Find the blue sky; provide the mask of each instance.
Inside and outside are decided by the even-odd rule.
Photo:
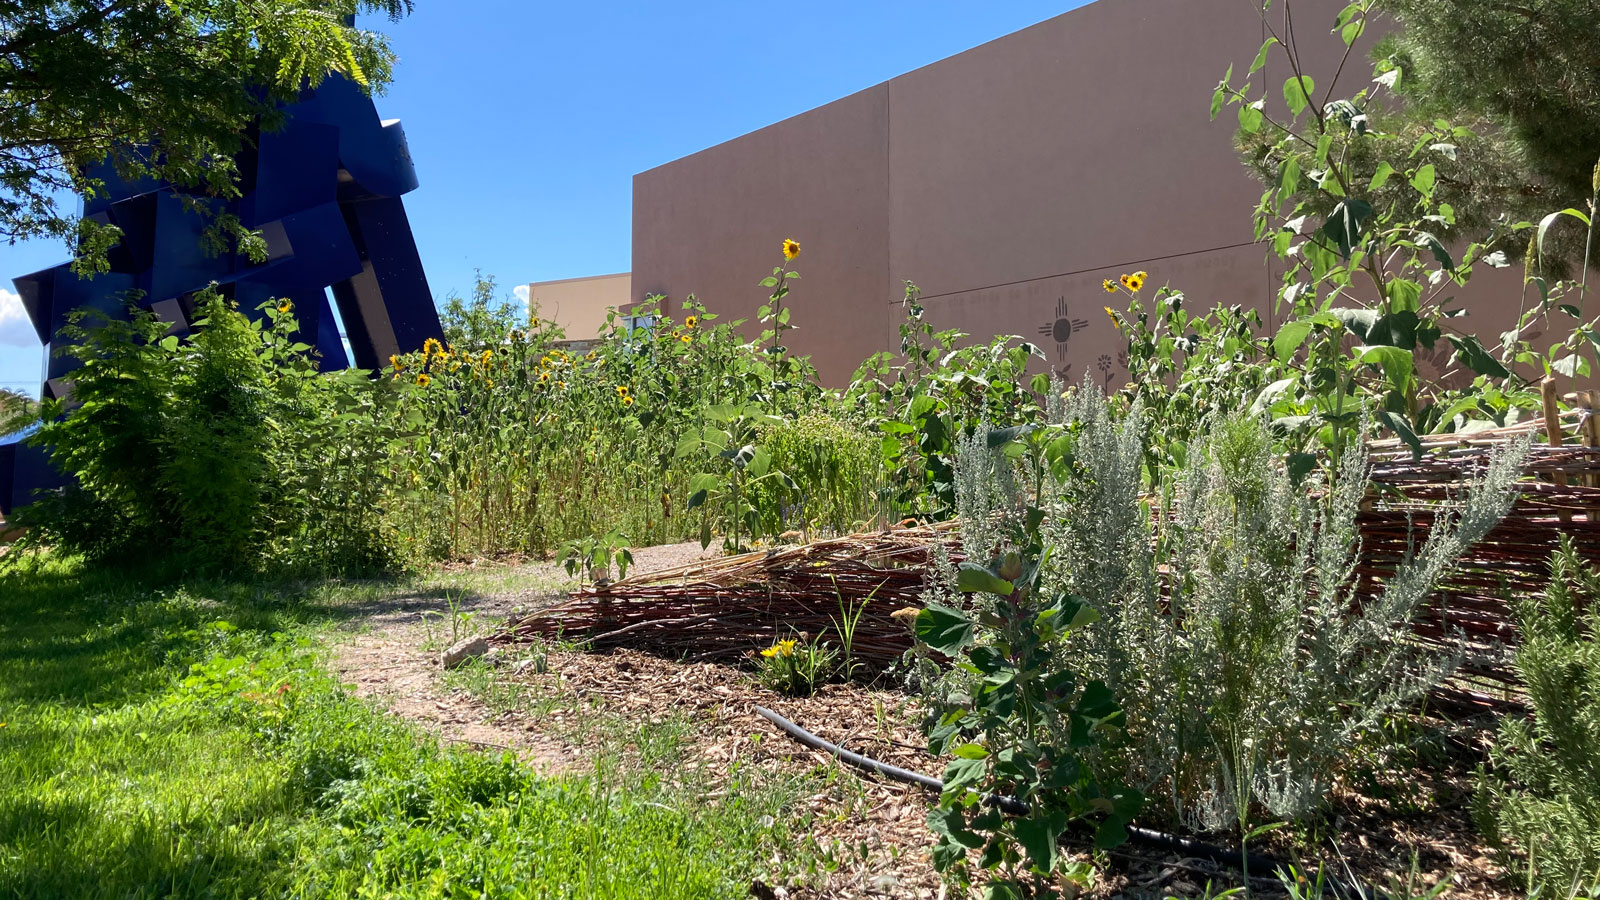
[[[394,83],[378,102],[381,117],[403,119],[422,186],[405,200],[435,299],[470,290],[475,268],[495,277],[508,297],[515,284],[629,270],[632,175],[793,115],[1081,5],[1073,0],[1008,0],[1004,3],[883,0],[770,5],[726,0],[688,4],[417,0],[416,13],[397,24],[370,16],[362,24],[387,31],[400,58]],[[64,261],[67,251],[59,244],[34,242],[0,248],[0,386],[36,391],[42,356],[10,292],[10,278]]]

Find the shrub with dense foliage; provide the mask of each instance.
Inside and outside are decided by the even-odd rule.
[[[1533,717],[1508,716],[1500,724],[1499,741],[1492,754],[1493,769],[1485,775],[1480,796],[1480,819],[1491,838],[1511,852],[1509,857],[1522,872],[1530,895],[1565,897],[1600,885],[1600,573],[1584,562],[1568,540],[1551,562],[1551,580],[1545,595],[1521,600],[1517,613],[1524,640],[1516,655],[1515,668],[1527,686]]]

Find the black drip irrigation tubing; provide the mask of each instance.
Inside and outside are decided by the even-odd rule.
[[[829,754],[847,764],[899,782],[917,785],[932,791],[942,793],[943,785],[939,779],[876,760],[835,745],[802,728],[774,711],[756,704],[754,710],[801,744]],[[1159,850],[1176,853],[1191,858],[1203,858],[1248,872],[1245,855],[1237,851],[1139,826],[1127,825],[1127,831],[1132,842]],[[1013,797],[997,795],[984,795],[984,802],[991,803],[1009,815],[1027,815],[1027,805]],[[1264,871],[1289,871],[1282,863],[1270,857],[1252,854],[1249,859],[1250,867],[1260,867]],[[1330,881],[1326,885],[1339,896],[1338,887]]]

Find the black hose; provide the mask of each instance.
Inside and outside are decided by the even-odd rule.
[[[850,765],[900,782],[914,784],[936,792],[943,792],[943,784],[939,779],[869,758],[831,743],[809,732],[770,709],[756,704],[754,710],[802,744],[827,753]],[[1246,870],[1246,858],[1242,853],[1206,843],[1130,824],[1127,829],[1131,842],[1190,857],[1204,858],[1242,870]],[[997,805],[1005,812],[1012,815],[1027,815],[1028,806],[1016,798],[998,795],[985,795],[983,801]],[[1249,862],[1267,871],[1288,871],[1281,863],[1269,857],[1252,854]]]

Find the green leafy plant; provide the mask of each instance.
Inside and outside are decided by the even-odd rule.
[[[755,405],[719,405],[704,408],[703,415],[708,424],[693,432],[679,443],[677,454],[679,458],[698,456],[708,462],[721,463],[722,472],[696,474],[689,481],[688,510],[705,506],[710,510],[719,510],[723,520],[726,545],[730,551],[738,552],[744,547],[741,537],[758,537],[762,524],[761,511],[754,501],[755,486],[766,480],[781,481],[790,491],[799,489],[785,472],[773,468],[771,452],[755,444],[760,426],[778,424],[781,420]],[[704,515],[700,536],[702,547],[709,546],[712,534],[711,517]]]
[[[1140,792],[1097,779],[1090,762],[1096,747],[1119,729],[1123,714],[1104,681],[1082,678],[1057,655],[1073,634],[1091,626],[1099,614],[1081,599],[1044,581],[1051,554],[1041,527],[1047,511],[1013,489],[1000,489],[1006,508],[972,510],[970,496],[963,505],[963,525],[978,528],[977,541],[988,544],[991,535],[980,522],[998,516],[1004,521],[991,562],[964,561],[955,574],[954,590],[972,599],[967,606],[930,604],[916,616],[916,636],[928,649],[957,662],[933,697],[936,712],[929,720],[930,751],[955,757],[945,769],[940,804],[928,821],[939,839],[933,855],[936,866],[959,881],[967,881],[968,853],[977,850],[989,897],[1018,897],[1048,894],[1067,866],[1058,845],[1070,826],[1082,821],[1093,825],[1097,846],[1112,847],[1127,839],[1126,824],[1143,806]],[[965,441],[957,466],[992,472],[1012,455],[1026,456],[1040,466],[1052,444],[1058,461],[1065,453],[1060,434],[1043,428],[1025,432],[1010,428]],[[1010,797],[1026,807],[1007,814],[991,798]]]
[[[611,582],[611,570],[615,567],[618,579],[626,578],[627,568],[633,564],[633,558],[626,534],[616,528],[604,535],[574,540],[565,545],[558,559],[569,576],[577,577],[581,586],[585,579],[602,585]]]
[[[1478,810],[1480,823],[1520,872],[1530,895],[1565,897],[1600,883],[1600,720],[1600,573],[1582,559],[1570,537],[1566,537],[1551,561],[1549,585],[1543,596],[1524,599],[1516,607],[1523,641],[1516,653],[1515,669],[1527,686],[1532,717],[1509,716],[1502,719],[1489,770],[1480,775]]]
[[[821,643],[808,641],[802,636],[779,640],[756,656],[758,680],[767,687],[790,696],[809,696],[833,674],[838,655],[837,651]]]

